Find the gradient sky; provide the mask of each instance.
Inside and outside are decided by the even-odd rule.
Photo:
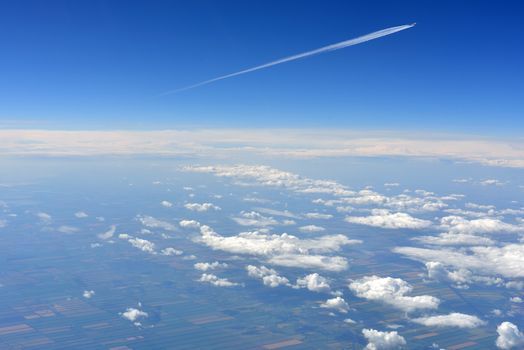
[[[180,1],[20,1],[0,1],[0,128],[85,129],[148,129],[203,127],[313,127],[392,130],[428,130],[496,136],[521,134],[524,130],[524,85],[523,4],[519,1]],[[236,77],[169,96],[158,96],[163,92],[375,31],[417,21],[416,27],[378,40]]]

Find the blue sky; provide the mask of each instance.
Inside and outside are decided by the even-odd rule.
[[[417,130],[495,135],[519,135],[523,132],[524,60],[522,11],[524,7],[520,2],[456,1],[220,1],[185,1],[4,1],[0,5],[0,127],[59,129],[147,129],[201,127],[310,127],[395,130]],[[233,78],[174,95],[159,97],[160,93],[385,28],[417,22],[416,27],[375,41]]]

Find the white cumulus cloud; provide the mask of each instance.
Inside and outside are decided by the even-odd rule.
[[[432,225],[431,221],[415,218],[408,214],[399,212],[395,213],[391,213],[390,211],[383,209],[372,209],[372,215],[359,217],[357,216],[349,216],[345,218],[347,222],[364,225],[389,229],[421,229],[426,228]]]
[[[505,233],[520,233],[524,232],[524,225],[517,225],[506,223],[498,219],[492,218],[486,218],[469,220],[459,216],[447,216],[442,218],[441,219],[441,228],[451,233],[464,234],[471,234],[469,235],[478,234]]]
[[[210,210],[221,210],[221,208],[211,203],[187,203],[183,206],[187,209],[192,211],[203,212]]]
[[[198,270],[203,271],[213,270],[219,268],[226,268],[229,266],[225,263],[221,263],[217,261],[215,261],[211,263],[205,262],[199,262],[194,264],[194,268]]]
[[[382,278],[377,276],[367,276],[353,281],[349,284],[349,288],[356,296],[370,300],[380,301],[407,312],[422,309],[436,309],[441,301],[437,298],[429,295],[413,296],[406,296],[414,290],[411,285],[405,281],[399,278],[386,277]]]
[[[166,256],[181,255],[183,254],[183,251],[175,249],[176,248],[170,247],[169,247],[162,249],[160,252],[161,254]]]
[[[184,228],[200,228],[201,224],[197,221],[193,220],[181,220],[179,223],[180,226]]]
[[[337,256],[332,256],[305,254],[281,254],[279,255],[275,255],[268,258],[268,262],[275,265],[308,269],[319,269],[337,272],[345,270],[349,267],[346,258]]]
[[[114,234],[116,230],[116,225],[111,225],[109,229],[105,232],[97,235],[99,239],[106,240],[112,237],[113,237]]]
[[[487,237],[479,236],[470,234],[456,233],[443,233],[436,236],[423,236],[412,238],[415,240],[425,244],[432,245],[450,246],[487,245],[494,245],[495,241]]]
[[[290,286],[289,280],[285,277],[279,275],[274,269],[268,268],[264,266],[257,267],[252,265],[247,265],[246,269],[250,277],[261,279],[264,285],[274,288],[282,285],[286,286]]]
[[[319,268],[328,270],[339,271],[347,268],[347,262],[345,258],[319,255],[338,251],[345,245],[360,243],[360,241],[352,240],[343,235],[335,235],[323,236],[313,239],[303,239],[287,234],[268,234],[257,231],[241,233],[233,236],[224,236],[220,235],[207,225],[200,226],[201,237],[199,241],[216,250],[221,250],[236,254],[244,254],[264,257],[271,263],[275,265],[300,267],[305,268]]]
[[[75,227],[66,225],[62,225],[57,228],[57,231],[62,233],[69,234],[75,233],[79,231],[79,229]]]
[[[337,297],[329,299],[322,303],[320,305],[321,308],[332,309],[342,313],[347,313],[349,310],[349,305],[342,297],[338,296]]]
[[[474,328],[485,325],[487,323],[477,317],[477,316],[454,312],[446,315],[426,316],[412,319],[411,321],[430,327],[447,327],[470,328]]]
[[[50,223],[52,220],[52,216],[44,212],[39,212],[35,215],[40,219],[41,222],[46,223]]]
[[[95,291],[91,290],[85,290],[83,293],[83,297],[87,299],[89,299],[93,296],[95,295]]]
[[[253,211],[247,212],[244,211],[240,213],[240,217],[234,217],[233,220],[238,224],[242,226],[248,226],[263,227],[277,225],[280,223],[272,217],[267,217],[257,212]]]
[[[399,349],[406,345],[406,340],[395,331],[388,332],[384,332],[372,329],[363,329],[362,332],[368,343],[365,348],[367,350],[388,350]]]
[[[172,203],[166,200],[162,200],[164,201],[161,201],[161,204],[163,207],[170,208],[174,205]]]
[[[299,227],[300,232],[308,233],[312,233],[325,231],[325,228],[315,225],[308,225]]]
[[[155,254],[155,244],[152,242],[144,239],[136,238],[132,238],[127,241],[132,245],[132,246],[141,250],[148,253]]]
[[[238,283],[232,282],[225,278],[220,278],[213,274],[209,274],[206,273],[202,274],[199,280],[199,281],[204,283],[208,283],[215,286],[222,287],[230,287],[239,285]]]
[[[312,273],[296,280],[296,286],[300,288],[306,288],[311,291],[318,292],[329,292],[331,288],[327,279],[321,276],[317,273]]]
[[[509,278],[520,278],[524,277],[524,250],[524,244],[508,244],[500,246],[486,246],[464,247],[460,249],[435,249],[412,247],[395,247],[393,251],[411,258],[425,263],[431,261],[438,261],[459,269],[467,269],[479,275],[488,275],[501,276]]]
[[[162,229],[168,231],[176,231],[176,226],[168,222],[157,219],[151,216],[143,215],[138,215],[137,218],[141,223],[143,225],[150,228],[157,228]]]
[[[134,308],[127,308],[127,310],[121,314],[122,317],[130,321],[134,322],[141,318],[147,318],[149,314],[141,310]]]
[[[524,335],[515,324],[506,321],[501,323],[497,328],[498,336],[496,340],[496,346],[501,349],[511,349],[515,347],[524,345]]]
[[[309,219],[323,219],[325,220],[333,218],[333,215],[329,214],[320,213],[314,212],[310,212],[312,213],[308,213],[304,214],[305,217]]]

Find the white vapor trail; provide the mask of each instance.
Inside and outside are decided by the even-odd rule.
[[[326,52],[338,50],[344,48],[362,43],[398,32],[415,26],[415,22],[413,24],[397,26],[388,28],[367,34],[362,36],[326,46],[313,50],[287,57],[254,67],[208,80],[182,88],[165,92],[160,95],[163,96],[209,84],[210,83],[236,76],[255,71],[276,65],[296,60]]]

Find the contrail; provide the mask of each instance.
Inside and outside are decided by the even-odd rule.
[[[313,50],[287,57],[254,67],[218,77],[178,89],[165,92],[159,96],[163,96],[205,85],[221,80],[270,67],[283,63],[292,61],[319,54],[326,52],[338,50],[347,47],[355,45],[382,37],[413,27],[416,23],[392,27],[367,34],[362,36],[326,46]]]

